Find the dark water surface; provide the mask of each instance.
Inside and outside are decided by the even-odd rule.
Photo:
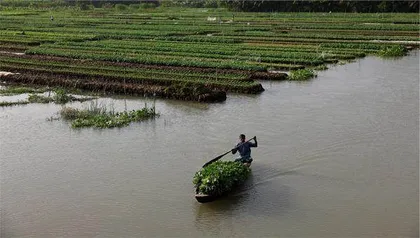
[[[156,106],[161,115],[157,120],[133,125],[125,128],[106,130],[85,129],[73,131],[65,121],[45,121],[59,110],[61,106],[35,104],[0,109],[0,125],[1,237],[284,237],[419,237],[419,169],[419,51],[397,60],[385,60],[369,57],[319,73],[319,77],[307,83],[263,82],[265,92],[257,96],[229,95],[226,103],[209,105],[166,100],[157,100]],[[260,147],[253,150],[252,176],[241,190],[229,197],[210,204],[198,204],[193,197],[192,176],[205,162],[228,150],[235,144],[240,133],[259,137]],[[105,99],[100,102],[112,103],[116,110],[140,108],[144,105],[145,99]],[[229,154],[225,159],[234,158]]]

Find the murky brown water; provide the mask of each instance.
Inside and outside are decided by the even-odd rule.
[[[375,237],[417,237],[419,233],[419,207],[418,203],[419,181],[418,161],[419,157],[419,51],[398,60],[381,60],[377,58],[367,58],[320,73],[318,78],[307,83],[264,83],[265,92],[257,96],[230,95],[225,103],[209,105],[162,100],[156,101],[157,109],[163,115],[157,120],[112,130],[72,130],[65,121],[45,121],[58,111],[61,106],[36,104],[0,109],[1,237]],[[193,197],[192,175],[207,161],[231,148],[240,133],[259,137],[260,147],[253,150],[252,177],[240,191],[225,199],[209,204],[198,204]],[[124,100],[103,99],[118,109],[143,107],[144,99],[131,99]]]

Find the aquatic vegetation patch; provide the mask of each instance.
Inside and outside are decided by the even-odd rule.
[[[241,163],[232,161],[217,161],[196,172],[193,178],[193,183],[196,188],[196,192],[199,194],[205,194],[213,196],[221,195],[232,190],[236,186],[244,182],[248,177],[251,171],[249,167],[245,166]]]
[[[99,107],[96,105],[92,104],[90,108],[86,109],[79,109],[68,107],[64,107],[60,112],[61,117],[66,120],[71,121],[71,126],[74,128],[90,127],[99,128],[108,128],[128,126],[132,122],[137,122],[142,121],[153,118],[160,115],[155,111],[155,106],[149,107],[146,104],[143,109],[127,111],[119,112],[114,112],[113,110],[109,110],[105,107]]]
[[[380,55],[382,57],[394,57],[403,56],[407,53],[407,49],[404,47],[400,45],[392,45],[394,46],[389,46],[385,47],[385,46],[380,50],[378,51],[378,55]]]
[[[298,70],[295,70],[291,71],[289,77],[288,75],[288,80],[295,81],[300,81],[307,80],[311,78],[316,77],[316,75],[313,70],[309,69],[302,69]]]

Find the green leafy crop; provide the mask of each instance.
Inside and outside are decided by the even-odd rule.
[[[209,195],[216,196],[220,195],[233,189],[237,185],[241,184],[247,179],[249,175],[251,170],[246,166],[241,163],[232,161],[217,161],[200,170],[194,175],[193,182],[196,188],[198,194],[205,194]]]

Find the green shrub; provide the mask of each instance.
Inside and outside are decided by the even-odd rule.
[[[42,93],[48,90],[44,88],[34,88],[19,86],[11,86],[4,89],[0,89],[0,95],[12,95],[28,93]]]
[[[90,4],[89,4],[86,2],[82,2],[78,4],[78,5],[80,9],[81,10],[85,11],[86,10],[90,10],[94,8],[94,6]]]
[[[131,4],[129,5],[130,9],[132,9],[136,10],[140,8],[140,4]]]
[[[104,3],[102,6],[102,8],[106,9],[110,9],[113,8],[113,4],[109,3]]]
[[[218,8],[220,4],[220,1],[216,0],[205,0],[204,5],[204,7],[209,8]]]
[[[145,9],[155,8],[157,6],[155,4],[151,3],[141,3],[140,6],[140,8]]]
[[[217,161],[200,170],[194,175],[193,182],[196,188],[197,193],[201,194],[205,194],[215,196],[221,195],[226,192],[228,192],[233,189],[237,185],[243,183],[248,177],[250,173],[250,169],[246,166],[241,163],[232,161]]]
[[[30,103],[26,101],[18,101],[16,102],[0,102],[0,107],[5,107],[17,105],[22,105]]]
[[[116,4],[115,6],[116,10],[120,11],[124,11],[127,10],[127,6],[123,4]]]

